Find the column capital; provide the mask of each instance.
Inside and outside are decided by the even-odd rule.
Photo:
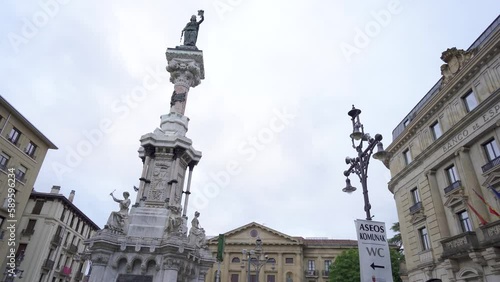
[[[174,270],[178,271],[180,268],[181,264],[181,260],[179,259],[172,258],[168,258],[164,260],[163,269],[166,270]]]
[[[171,74],[170,81],[176,85],[185,87],[188,89],[191,87],[195,87],[200,84],[202,79],[204,79],[204,70],[203,55],[202,51],[188,50],[181,50],[172,48],[168,48],[166,54],[168,65],[166,69]]]
[[[435,169],[431,169],[429,170],[424,174],[428,177],[433,176],[435,176],[436,172],[436,171]]]
[[[468,154],[470,150],[470,148],[465,146],[460,147],[455,153],[455,156],[459,156],[464,154]]]

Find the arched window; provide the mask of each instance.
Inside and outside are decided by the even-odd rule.
[[[237,257],[233,257],[231,261],[233,263],[240,263],[240,259]]]

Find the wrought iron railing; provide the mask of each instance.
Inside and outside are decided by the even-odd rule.
[[[482,166],[482,169],[483,173],[484,173],[489,170],[496,166],[500,165],[500,156],[492,160],[486,164]]]
[[[459,188],[460,186],[461,188],[461,182],[462,181],[458,180],[454,182],[450,185],[444,189],[445,194],[447,194]]]
[[[423,208],[422,202],[417,202],[419,203],[416,203],[412,206],[411,206],[409,210],[411,215],[412,215],[422,210]]]

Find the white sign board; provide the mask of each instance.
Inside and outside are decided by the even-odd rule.
[[[380,222],[365,220],[356,220],[355,222],[357,233],[358,244],[360,264],[360,274],[361,282],[393,282],[392,273],[390,254],[386,234],[385,222]]]

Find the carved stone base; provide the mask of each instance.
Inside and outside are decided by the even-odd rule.
[[[162,115],[161,118],[161,129],[164,133],[166,135],[170,135],[185,136],[187,131],[188,131],[188,126],[189,118],[185,116],[174,113],[168,113],[170,114]]]
[[[151,238],[162,238],[167,220],[168,216],[168,210],[155,208],[140,207],[138,208],[133,208],[129,216],[130,223],[129,228],[127,235],[129,236]]]

